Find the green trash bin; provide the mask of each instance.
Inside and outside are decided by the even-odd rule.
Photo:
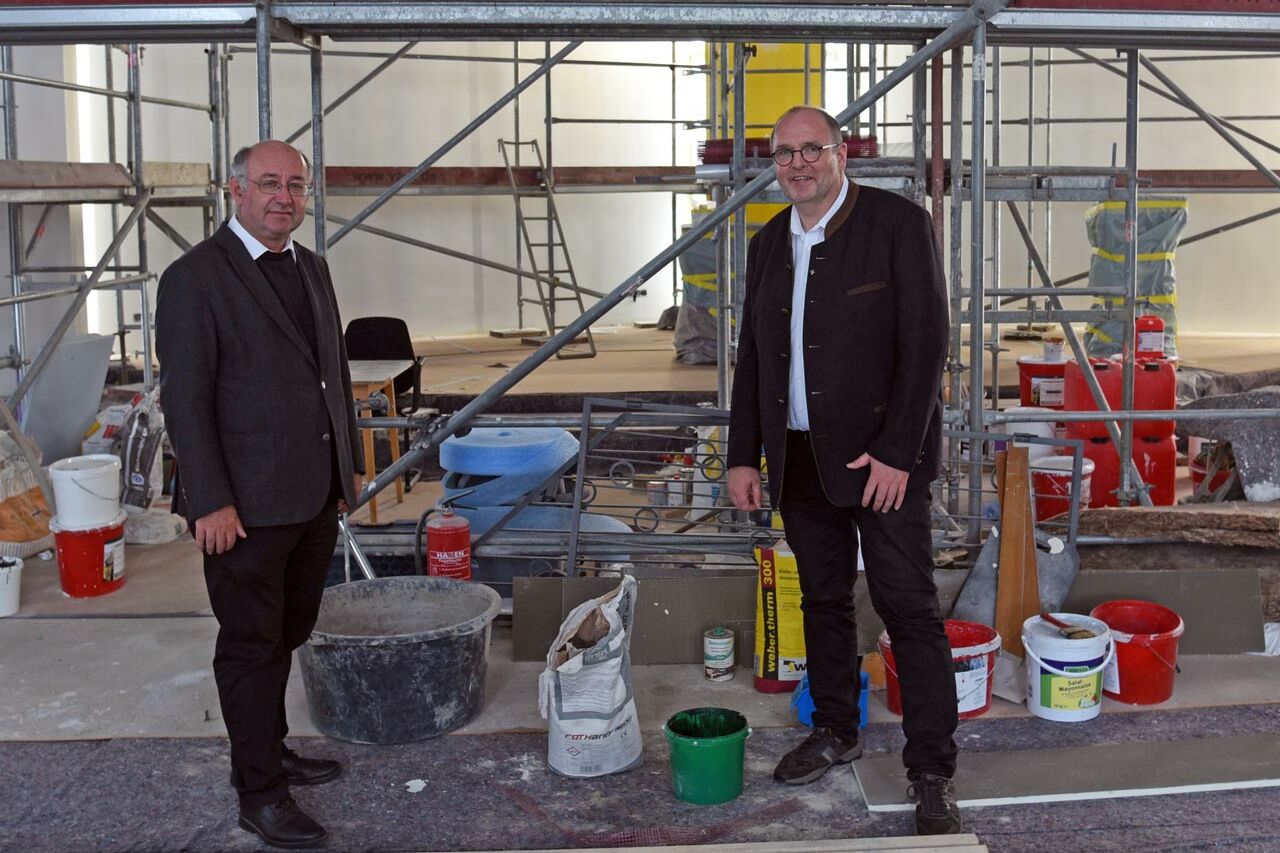
[[[670,747],[673,790],[677,799],[692,804],[709,805],[731,801],[740,795],[743,785],[745,742],[750,733],[746,718],[739,712],[721,708],[696,708],[676,713],[666,721],[663,730]]]

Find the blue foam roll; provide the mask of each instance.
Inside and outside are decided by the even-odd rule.
[[[446,470],[467,474],[493,476],[541,471],[549,472],[578,453],[578,441],[566,430],[559,428],[476,428],[463,437],[452,436],[440,445],[440,466]]]

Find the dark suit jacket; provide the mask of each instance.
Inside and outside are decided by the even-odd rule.
[[[319,361],[241,241],[224,223],[212,237],[199,243],[168,268],[160,279],[156,317],[156,343],[160,364],[161,407],[179,467],[182,495],[175,495],[175,512],[184,498],[189,522],[233,503],[244,526],[260,526],[299,523],[317,516],[331,495],[331,457],[336,456],[342,492],[348,504],[354,506],[353,473],[364,469],[339,314],[327,263],[295,242],[297,262],[314,312]]]
[[[828,223],[824,242],[812,247],[804,317],[805,371],[810,435],[823,488],[832,504],[848,507],[860,502],[869,469],[848,470],[845,466],[864,452],[893,467],[910,472],[909,487],[926,484],[938,475],[942,410],[939,385],[947,347],[947,309],[945,281],[930,219],[924,209],[892,193],[851,183],[845,202]],[[750,242],[744,304],[731,405],[728,464],[757,466],[762,443],[767,457],[771,500],[777,507],[783,490],[789,388],[790,318],[793,284],[789,206],[768,222]]]

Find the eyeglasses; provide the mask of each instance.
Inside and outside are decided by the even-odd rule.
[[[291,182],[286,185],[276,179],[269,178],[259,181],[245,177],[245,179],[256,186],[262,192],[269,195],[277,195],[282,189],[287,187],[289,195],[296,198],[306,198],[315,190],[312,185],[299,182]]]
[[[805,163],[814,163],[818,161],[823,151],[837,147],[842,143],[834,142],[822,146],[811,144],[803,145],[798,151]],[[791,164],[797,151],[789,148],[776,148],[772,153],[772,158],[778,166],[787,166]]]

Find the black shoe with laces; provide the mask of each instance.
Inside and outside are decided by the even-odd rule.
[[[911,783],[907,792],[909,799],[917,803],[915,814],[916,834],[923,835],[956,834],[962,832],[962,823],[959,809],[955,798],[953,781],[946,777],[924,773]]]
[[[327,835],[326,830],[303,811],[292,798],[287,797],[257,808],[240,808],[239,825],[244,829],[260,836],[268,845],[288,849],[312,847],[324,841]]]
[[[846,737],[827,727],[815,727],[812,733],[799,745],[781,759],[774,772],[774,780],[799,786],[817,780],[832,766],[851,762],[861,756],[862,750],[855,737]]]

